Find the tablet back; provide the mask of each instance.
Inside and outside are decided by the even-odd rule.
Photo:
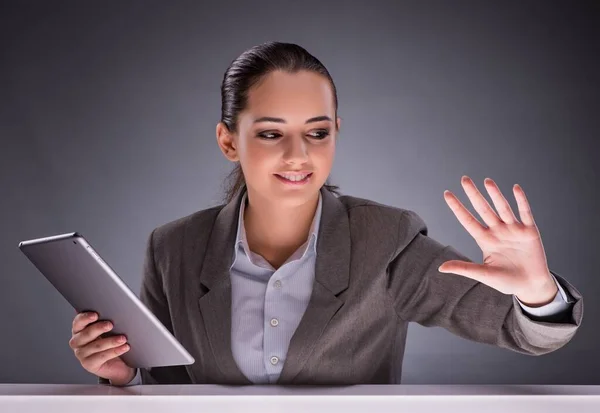
[[[110,320],[114,326],[109,335],[125,334],[131,349],[120,357],[131,367],[153,367],[175,365],[186,365],[194,363],[194,359],[165,327],[102,259],[82,235],[75,232],[19,242],[19,248],[48,280],[77,311],[96,311],[99,315],[99,320]]]

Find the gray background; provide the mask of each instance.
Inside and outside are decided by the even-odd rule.
[[[73,231],[81,231],[132,289],[138,293],[146,238],[154,226],[220,203],[223,180],[231,167],[217,148],[214,130],[220,114],[220,82],[228,64],[247,48],[270,39],[298,43],[320,59],[330,71],[339,90],[339,115],[344,118],[331,179],[344,193],[414,210],[427,222],[432,237],[481,262],[481,251],[443,200],[443,190],[450,189],[474,212],[459,182],[462,174],[470,175],[482,191],[485,176],[496,180],[516,212],[511,186],[518,182],[525,189],[541,232],[550,268],[569,279],[586,297],[584,323],[569,345],[543,357],[531,357],[461,339],[439,328],[410,327],[402,383],[518,383],[599,384],[600,372],[598,316],[600,287],[597,262],[600,221],[598,215],[599,37],[599,2],[499,2],[495,6],[483,1],[323,2],[260,2],[58,1],[1,2],[0,151],[0,259],[2,263],[0,295],[0,382],[94,383],[96,379],[80,366],[68,345],[74,310],[16,248],[20,240]]]

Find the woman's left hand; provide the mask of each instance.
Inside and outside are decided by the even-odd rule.
[[[528,202],[523,189],[517,184],[512,187],[518,206],[521,222],[517,220],[509,204],[502,194],[497,185],[492,179],[486,178],[484,184],[498,212],[499,217],[468,176],[462,176],[461,183],[475,209],[487,225],[486,229],[463,205],[451,191],[444,191],[444,198],[459,221],[480,247],[483,253],[483,264],[454,260],[444,262],[439,268],[440,272],[454,273],[483,283],[505,294],[515,294],[523,304],[533,307],[545,305],[553,300],[558,290],[555,282],[549,270],[543,245]]]

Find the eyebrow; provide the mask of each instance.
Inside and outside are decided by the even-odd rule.
[[[260,117],[262,118],[255,119],[253,123],[265,122],[286,123],[285,119],[281,118],[269,117]],[[318,116],[316,117],[310,118],[306,120],[305,124],[327,120],[328,121],[332,121],[331,117],[325,116]]]

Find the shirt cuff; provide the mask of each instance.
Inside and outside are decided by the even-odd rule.
[[[141,383],[141,378],[140,369],[138,368],[136,368],[136,374],[132,380],[128,383],[123,385],[117,386],[112,384],[109,379],[109,382],[110,384],[117,387],[125,387],[129,386],[140,385]]]
[[[535,316],[540,317],[555,315],[560,313],[568,309],[570,302],[566,293],[554,275],[550,272],[558,288],[558,291],[553,301],[543,306],[534,308],[528,306],[524,304],[515,296],[520,305],[525,313]]]

